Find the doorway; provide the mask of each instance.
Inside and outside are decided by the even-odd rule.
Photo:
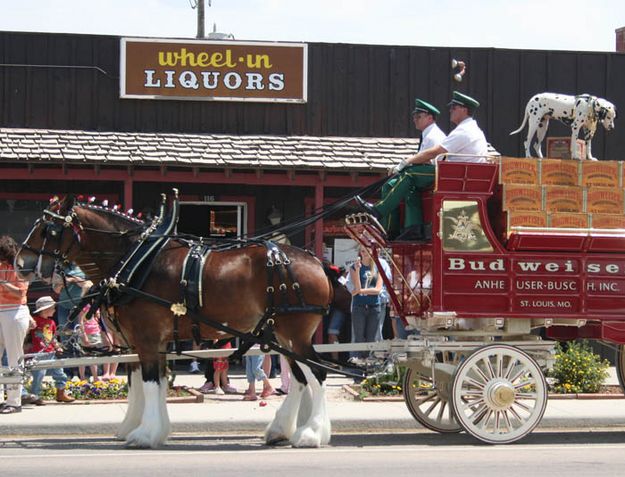
[[[178,232],[204,237],[219,238],[236,238],[245,236],[247,233],[247,204],[243,202],[183,202],[180,203],[180,212],[178,226]]]

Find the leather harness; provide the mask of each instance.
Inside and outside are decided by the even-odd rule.
[[[71,319],[87,304],[91,305],[87,319],[104,304],[108,306],[117,305],[139,298],[169,308],[174,316],[174,338],[177,353],[181,354],[178,342],[178,323],[180,317],[185,316],[192,320],[194,339],[200,342],[199,324],[203,324],[229,335],[238,337],[243,341],[232,357],[240,357],[256,343],[260,344],[263,351],[273,350],[302,363],[324,370],[328,370],[359,378],[364,376],[361,370],[345,370],[341,363],[319,357],[314,361],[281,346],[276,340],[273,332],[274,316],[283,314],[312,313],[324,315],[330,310],[323,306],[306,304],[301,288],[292,269],[289,257],[274,243],[260,238],[208,244],[203,239],[180,237],[176,231],[179,210],[178,191],[174,189],[175,197],[166,217],[166,198],[164,194],[159,215],[140,235],[139,239],[120,261],[114,271],[113,276],[95,285],[74,310]],[[201,315],[199,311],[202,306],[202,273],[209,253],[251,244],[263,245],[267,250],[267,274],[266,307],[263,315],[253,332],[242,332]],[[171,237],[191,245],[183,265],[180,283],[181,287],[181,302],[174,303],[141,290],[160,252]],[[60,244],[54,220],[58,220],[63,224],[58,232],[72,228],[73,238],[67,250],[50,252],[42,249],[32,251],[40,256],[46,254],[53,256],[56,260],[65,263],[70,249],[80,242],[80,232],[83,228],[72,209],[65,217],[46,209],[44,216],[46,234]],[[295,305],[289,303],[289,286],[299,302]],[[121,333],[119,323],[113,319],[114,326]]]
[[[199,344],[201,340],[199,324],[204,324],[224,333],[241,338],[243,342],[234,355],[242,355],[257,342],[265,352],[272,349],[298,360],[307,360],[282,347],[276,342],[273,332],[274,316],[280,314],[310,313],[327,314],[328,308],[322,306],[306,304],[300,285],[296,279],[288,255],[271,241],[249,240],[244,243],[239,241],[226,247],[188,240],[189,249],[183,264],[180,281],[180,302],[174,303],[141,290],[153,267],[156,257],[171,238],[176,238],[176,225],[178,221],[179,205],[177,189],[171,207],[166,215],[166,199],[163,194],[160,214],[140,236],[136,243],[119,262],[111,277],[96,285],[80,304],[78,310],[88,303],[92,304],[90,314],[94,313],[104,302],[109,306],[128,303],[137,297],[169,308],[173,312],[174,326],[173,333],[176,353],[181,354],[179,342],[179,319],[184,316],[191,319],[193,339]],[[203,272],[208,256],[216,251],[251,243],[262,245],[267,249],[267,272],[266,305],[264,314],[252,332],[244,333],[203,316],[199,312],[202,307]],[[295,293],[297,304],[289,304],[289,288]]]

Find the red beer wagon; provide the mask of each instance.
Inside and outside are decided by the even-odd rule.
[[[441,432],[458,432],[464,430],[487,443],[511,443],[532,432],[544,414],[548,391],[543,372],[553,363],[553,340],[569,340],[582,337],[623,345],[625,341],[625,236],[622,165],[613,161],[591,162],[501,158],[489,163],[438,162],[436,182],[426,216],[431,212],[432,240],[424,243],[388,242],[381,227],[367,214],[354,214],[346,218],[348,235],[368,249],[376,262],[383,253],[391,260],[392,277],[383,276],[395,313],[419,334],[393,347],[408,370],[404,384],[404,398],[413,416],[426,427]],[[618,372],[623,376],[623,353],[619,353]]]

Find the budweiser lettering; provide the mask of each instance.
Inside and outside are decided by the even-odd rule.
[[[570,260],[556,261],[528,261],[514,261],[514,267],[515,271],[537,273],[545,272],[550,273],[578,273],[577,266],[577,261]],[[447,270],[452,271],[461,271],[465,270],[478,271],[488,271],[507,272],[507,265],[505,260],[501,258],[490,260],[473,260],[457,257],[447,257]],[[586,273],[591,274],[625,275],[625,262],[617,263],[598,263],[590,261],[585,266]]]

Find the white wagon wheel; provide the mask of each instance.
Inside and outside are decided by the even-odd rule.
[[[403,383],[403,396],[409,411],[418,422],[428,429],[441,433],[458,433],[463,429],[455,418],[449,399],[450,382],[437,382],[435,388],[432,378],[412,368],[408,368]],[[452,359],[448,353],[442,353],[442,362],[451,363]]]
[[[451,401],[456,418],[466,431],[484,443],[499,444],[515,442],[530,433],[539,423],[544,413],[547,402],[547,386],[544,375],[536,361],[520,349],[507,345],[489,345],[474,352],[458,367],[453,381]]]

